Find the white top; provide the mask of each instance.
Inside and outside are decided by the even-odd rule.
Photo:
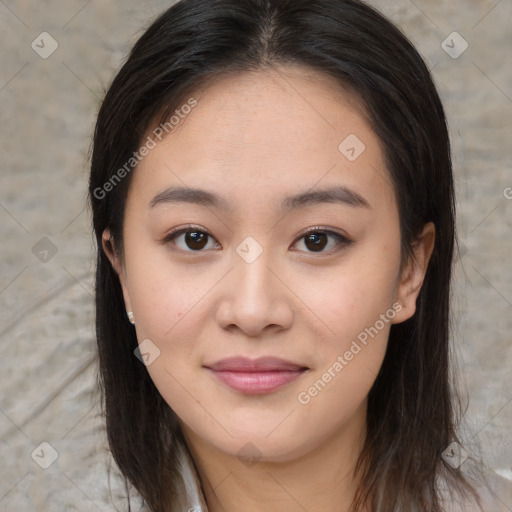
[[[180,460],[182,469],[180,474],[183,476],[184,490],[184,507],[183,512],[207,512],[208,510],[203,494],[200,488],[200,483],[197,477],[197,473],[189,455],[180,442],[179,447]]]
[[[488,482],[489,486],[483,485],[477,489],[481,499],[484,512],[508,512],[512,511],[512,482],[502,477],[486,467],[484,475]],[[178,505],[180,512],[209,512],[203,496],[193,463],[187,451],[180,444],[179,448],[183,479],[183,502]],[[449,496],[444,499],[446,499],[444,512],[481,512],[480,509],[467,502],[461,503]],[[404,511],[405,512],[425,512],[417,510]]]

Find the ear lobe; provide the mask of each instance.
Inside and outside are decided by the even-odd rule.
[[[120,257],[115,246],[109,229],[108,228],[103,231],[102,238],[102,247],[113,268],[117,274],[121,285],[124,298],[125,306],[127,311],[132,311],[126,280],[126,273]]]
[[[401,311],[396,314],[392,323],[400,323],[412,317],[416,310],[416,301],[421,289],[432,253],[435,245],[435,227],[433,223],[429,221],[425,226],[421,234],[414,244],[413,249],[413,255],[408,262],[402,273],[401,279],[397,291],[396,299],[402,306]]]

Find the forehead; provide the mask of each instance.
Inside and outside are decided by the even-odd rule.
[[[281,197],[319,186],[343,185],[360,192],[373,186],[388,188],[379,192],[390,202],[393,196],[378,138],[371,128],[359,99],[342,87],[332,78],[306,68],[293,66],[283,66],[272,71],[262,70],[222,77],[203,89],[191,92],[190,96],[197,100],[197,104],[188,115],[182,117],[176,127],[140,162],[133,178],[132,189],[149,204],[156,195],[172,185],[217,190],[221,187],[232,199],[230,206],[236,206],[237,200],[244,206],[244,198],[250,197],[260,201],[281,201]]]

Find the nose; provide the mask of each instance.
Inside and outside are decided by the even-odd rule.
[[[267,252],[265,250],[253,261],[235,254],[233,260],[233,267],[222,286],[222,300],[217,312],[217,321],[222,329],[233,330],[240,329],[247,337],[259,337],[266,330],[278,330],[290,328],[293,320],[292,293],[286,282],[286,277],[274,262],[270,261]]]

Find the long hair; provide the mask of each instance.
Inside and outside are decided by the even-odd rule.
[[[402,265],[412,254],[412,248],[425,223],[432,221],[436,229],[435,246],[417,302],[416,312],[409,320],[391,327],[385,361],[368,396],[367,437],[358,464],[362,481],[353,504],[356,511],[366,501],[377,511],[406,510],[415,503],[423,511],[440,512],[439,478],[463,493],[476,495],[462,473],[445,465],[440,455],[457,437],[458,400],[450,369],[450,311],[452,262],[455,244],[455,204],[449,140],[444,110],[427,66],[403,33],[377,11],[359,0],[181,0],[157,18],[139,39],[107,91],[98,115],[93,144],[89,194],[97,245],[96,288],[96,327],[99,356],[99,382],[110,450],[126,482],[131,483],[152,511],[163,512],[178,499],[180,476],[176,448],[183,440],[174,414],[152,382],[144,365],[133,355],[137,345],[136,333],[127,320],[119,279],[102,249],[102,232],[109,227],[116,250],[122,255],[123,214],[132,172],[120,173],[158,119],[166,119],[194,90],[230,73],[278,68],[280,64],[298,64],[333,77],[361,99],[372,127],[380,139],[400,216]]]

